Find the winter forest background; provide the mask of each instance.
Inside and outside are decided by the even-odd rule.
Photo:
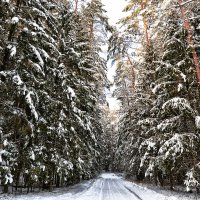
[[[124,12],[128,13],[119,23],[120,29],[110,26],[101,0],[80,1],[76,0],[0,0],[0,176],[3,192],[8,192],[9,186],[22,187],[29,189],[36,187],[51,190],[55,187],[65,186],[94,177],[102,170],[124,172],[126,177],[161,185],[168,185],[172,189],[178,185],[185,185],[188,190],[200,187],[200,45],[200,0],[128,0]],[[107,57],[116,67],[116,75],[113,83],[109,82],[106,75],[106,64],[105,53],[101,50],[108,45]],[[107,91],[113,84],[115,89],[112,95],[120,101],[120,110],[110,110],[106,98]]]

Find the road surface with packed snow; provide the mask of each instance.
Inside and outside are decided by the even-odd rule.
[[[121,177],[115,174],[111,173],[105,173],[100,176],[96,179],[92,181],[85,182],[72,187],[61,190],[58,190],[51,193],[43,192],[45,193],[34,193],[26,195],[20,195],[16,196],[12,195],[4,196],[0,196],[0,200],[179,200],[177,199],[186,200],[192,200],[197,198],[192,196],[188,197],[182,197],[175,195],[171,194],[167,194],[169,195],[158,193],[125,180]]]
[[[129,189],[125,187],[124,182],[122,179],[114,174],[104,174],[100,177],[102,178],[97,179],[89,189],[89,190],[82,194],[83,195],[78,196],[75,198],[73,199],[80,200],[92,200],[96,199],[101,200],[119,200],[117,199],[124,200],[141,200],[141,198],[136,194],[135,193],[130,191]]]

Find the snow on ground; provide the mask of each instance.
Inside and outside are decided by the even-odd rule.
[[[179,192],[167,190],[163,190],[156,188],[152,190],[153,189],[148,189],[147,187],[138,185],[138,184],[133,183],[128,181],[124,181],[124,186],[128,188],[133,191],[134,191],[139,194],[142,200],[200,200],[200,198],[196,198],[195,194]]]
[[[91,180],[89,181],[85,181],[79,184],[65,188],[60,188],[56,189],[52,192],[47,192],[33,193],[17,195],[0,195],[0,200],[70,200],[77,195],[81,195],[82,193],[86,191],[90,188],[94,181],[95,180]]]
[[[123,178],[118,175],[113,173],[104,173],[102,174],[98,177],[105,179],[120,179]]]
[[[152,184],[136,183],[138,184],[132,183],[131,184],[128,180],[126,184],[129,184],[134,185],[135,188],[138,188],[138,190],[144,190],[148,191],[153,192],[156,194],[160,194],[166,198],[168,200],[187,200],[200,200],[200,195],[196,196],[195,192],[191,193],[186,192],[186,188],[184,187],[178,187],[174,188],[177,190],[173,191],[169,190],[169,187],[166,187],[156,186]],[[146,192],[144,195],[147,194]]]
[[[162,193],[155,191],[151,190],[147,188],[125,180],[121,176],[111,173],[105,173],[100,175],[97,179],[89,181],[70,187],[63,189],[58,189],[53,192],[49,193],[45,192],[41,193],[35,193],[24,195],[20,195],[16,196],[12,195],[4,196],[0,196],[0,200],[130,200],[179,200],[177,199],[184,200],[195,200],[195,197],[192,193],[189,197],[184,196],[180,196],[174,193],[169,192],[167,193]]]

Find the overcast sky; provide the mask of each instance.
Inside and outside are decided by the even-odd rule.
[[[126,1],[124,0],[102,0],[102,2],[105,6],[106,11],[107,9],[107,14],[109,18],[109,22],[113,25],[115,25],[118,20],[122,17],[123,17],[124,13],[122,13],[122,11],[126,4]]]
[[[107,11],[107,15],[109,19],[109,23],[112,25],[116,25],[116,22],[125,15],[122,11],[126,4],[125,0],[102,0],[102,3],[106,6],[104,7]],[[120,108],[119,107],[119,104],[115,98],[110,97],[110,95],[107,95],[107,100],[109,104],[109,106],[111,110]],[[108,78],[111,82],[113,81],[113,77],[115,74],[115,66],[111,67],[110,64],[110,62],[108,62],[108,75],[107,73]],[[113,91],[113,88],[112,89]]]

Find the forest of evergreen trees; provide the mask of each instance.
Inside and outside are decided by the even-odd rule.
[[[0,117],[0,174],[1,184],[4,188],[4,192],[8,192],[9,185],[31,188],[35,186],[51,190],[53,186],[63,186],[76,183],[83,179],[88,179],[96,175],[100,171],[101,155],[102,128],[100,123],[101,115],[100,107],[105,101],[104,88],[107,84],[106,77],[106,62],[100,55],[104,35],[109,28],[102,4],[100,0],[93,0],[89,3],[76,1],[76,8],[73,1],[51,0],[0,0]]]
[[[6,194],[11,186],[15,188],[24,187],[28,191],[35,187],[51,190],[55,187],[67,186],[96,176],[102,170],[125,172],[127,178],[134,178],[140,181],[148,181],[162,186],[167,185],[172,189],[178,185],[185,185],[188,190],[200,187],[200,33],[200,0],[128,0],[124,11],[128,15],[119,21],[120,29],[110,26],[101,0],[0,0],[0,176],[0,184]],[[120,108],[116,113],[107,107],[105,90],[111,85],[106,76],[106,60],[102,57],[102,47],[108,43],[108,58],[116,65],[115,90],[113,94],[120,102]],[[107,32],[111,37],[107,41]]]
[[[114,95],[121,101],[119,126],[116,159],[116,165],[121,167],[118,169],[125,171],[127,178],[134,177],[138,180],[144,180],[149,181],[158,185],[169,185],[171,189],[178,185],[186,185],[188,190],[199,187],[200,183],[200,61],[200,0],[187,1],[177,0],[147,0],[141,1],[129,0],[124,10],[128,15],[120,21],[125,30],[124,32],[115,31],[110,39],[110,58],[114,60],[117,65],[117,70],[115,80],[116,89]]]

